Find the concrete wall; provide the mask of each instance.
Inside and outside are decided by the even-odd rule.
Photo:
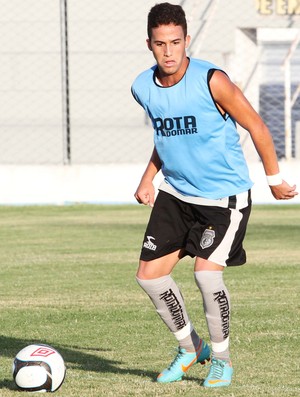
[[[52,166],[0,166],[0,179],[1,183],[0,196],[0,205],[47,204],[56,204],[61,205],[71,203],[97,203],[101,204],[108,203],[112,204],[135,203],[134,194],[146,165],[142,164],[136,165],[118,165]],[[250,162],[249,166],[251,178],[255,184],[253,188],[253,202],[257,204],[262,203],[300,203],[300,195],[293,200],[276,202],[271,194],[260,162]],[[293,161],[289,162],[281,162],[280,165],[283,177],[289,184],[297,184],[300,193],[300,161]],[[156,187],[161,179],[160,173],[155,180]]]

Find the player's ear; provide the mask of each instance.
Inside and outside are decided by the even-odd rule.
[[[151,40],[148,38],[146,41],[147,45],[149,50],[152,51]]]
[[[185,41],[185,48],[188,48],[191,40],[191,36],[189,35],[187,35]]]

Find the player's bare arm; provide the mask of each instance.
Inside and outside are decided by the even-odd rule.
[[[249,132],[259,155],[262,161],[266,175],[269,176],[279,174],[279,167],[276,153],[272,137],[268,128],[259,115],[254,109],[238,87],[230,81],[227,75],[220,71],[216,71],[211,79],[210,84],[211,91],[214,99],[220,108],[221,112],[227,112],[240,125]],[[270,186],[274,198],[278,200],[283,199],[290,199],[297,195],[296,186],[290,186],[286,181],[282,180],[278,185]]]
[[[161,167],[161,162],[157,153],[156,149],[154,148],[150,159],[146,169],[142,177],[139,185],[134,195],[136,199],[139,203],[153,207],[154,203],[155,193],[155,189],[153,184],[153,180],[155,176],[159,171]]]

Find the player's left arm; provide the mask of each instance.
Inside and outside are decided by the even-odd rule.
[[[215,71],[210,81],[210,88],[214,99],[221,111],[228,113],[235,121],[249,132],[258,153],[262,161],[266,175],[269,179],[270,188],[274,197],[278,200],[283,199],[290,199],[297,195],[296,186],[291,186],[285,181],[280,178],[280,171],[272,136],[268,128],[259,115],[254,109],[238,87],[230,80],[226,74],[221,71]],[[274,175],[274,182],[271,180]]]

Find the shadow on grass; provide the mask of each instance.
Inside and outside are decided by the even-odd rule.
[[[131,375],[148,377],[154,381],[157,375],[157,373],[140,369],[124,368],[121,367],[122,361],[109,360],[101,356],[101,352],[107,352],[112,349],[107,349],[83,348],[76,346],[70,347],[51,343],[51,341],[43,341],[42,344],[47,344],[58,350],[64,359],[66,364],[67,370],[73,368],[88,371],[117,374],[131,374]],[[41,342],[25,339],[19,339],[0,335],[0,355],[11,358],[12,364],[15,356],[19,351],[28,345]],[[5,388],[12,390],[16,390],[16,386],[12,378],[10,379],[6,379],[0,380],[0,389]]]

